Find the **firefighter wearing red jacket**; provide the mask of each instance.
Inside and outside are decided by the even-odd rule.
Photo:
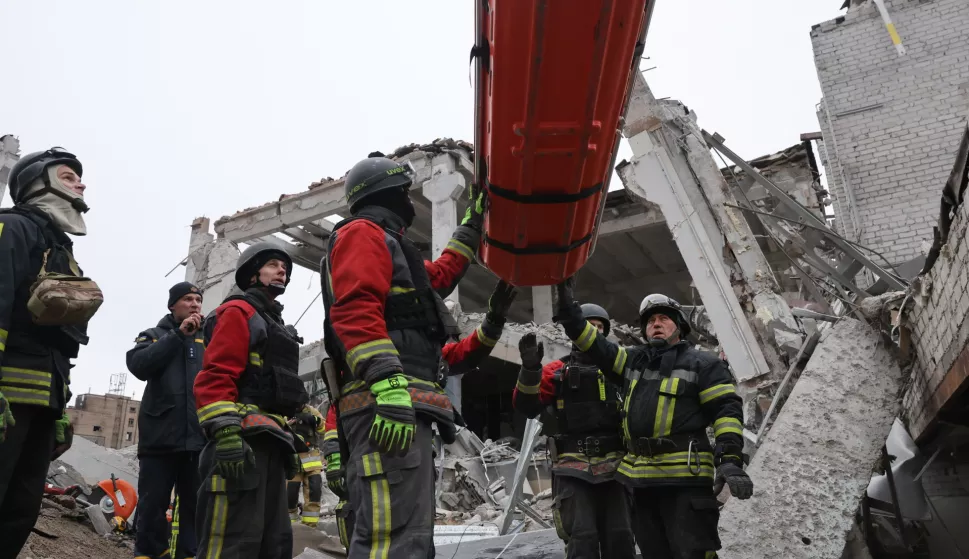
[[[292,328],[284,325],[281,315],[282,307],[275,299],[284,292],[291,278],[293,264],[289,255],[269,243],[254,243],[241,254],[235,275],[236,284],[245,293],[228,297],[216,311],[214,329],[208,323],[205,330],[212,332],[194,388],[198,419],[208,439],[199,461],[202,481],[197,510],[200,517],[198,559],[238,558],[287,559],[292,558],[292,529],[288,514],[286,484],[301,468],[297,452],[309,450],[295,439],[286,418],[297,415],[309,398],[298,376],[299,339]]]
[[[636,556],[626,490],[613,479],[624,452],[620,431],[619,386],[607,381],[592,358],[575,346],[566,360],[555,360],[542,367],[543,346],[532,332],[523,336],[519,344],[522,366],[513,396],[513,407],[530,418],[536,417],[548,406],[556,417],[559,433],[550,439],[548,446],[553,455],[553,514],[557,533],[566,543],[566,558],[599,558],[631,559]],[[582,316],[606,337],[610,330],[610,317],[602,306],[587,303],[581,306]]]
[[[442,360],[441,375],[459,375],[473,372],[478,366],[491,352],[501,335],[507,311],[517,293],[509,284],[499,281],[489,301],[489,310],[482,324],[471,334],[456,342],[446,344],[442,350]],[[335,406],[331,405],[326,416],[323,450],[326,463],[326,475],[328,486],[340,499],[336,509],[339,535],[341,542],[349,552],[350,538],[354,530],[354,520],[353,507],[349,504],[346,488],[346,473],[341,454],[338,433],[338,419]]]
[[[432,422],[436,422],[443,439],[454,438],[454,411],[446,394],[437,381],[443,344],[459,332],[443,301],[468,269],[480,240],[481,201],[477,199],[437,260],[425,261],[416,246],[404,236],[416,213],[408,193],[413,181],[413,169],[384,157],[370,157],[356,164],[345,178],[347,202],[352,216],[334,227],[321,271],[326,318],[324,328],[325,349],[340,370],[340,435],[346,439],[349,459],[346,464],[349,499],[356,515],[356,527],[351,539],[349,558],[426,557],[433,551],[433,500]]]

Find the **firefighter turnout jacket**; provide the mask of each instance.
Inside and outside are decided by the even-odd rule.
[[[77,357],[79,346],[87,344],[86,324],[66,326],[41,326],[34,324],[27,304],[31,296],[31,287],[36,281],[46,258],[46,271],[81,277],[83,273],[74,260],[72,242],[65,234],[54,227],[46,214],[28,205],[0,210],[0,390],[10,403],[32,405],[50,408],[59,416],[70,399],[70,359]]]
[[[286,418],[298,413],[309,399],[304,386],[298,377],[298,363],[299,343],[283,324],[280,304],[271,300],[259,288],[249,288],[244,295],[231,296],[217,309],[211,343],[206,347],[202,369],[196,378],[194,390],[199,423],[208,434],[229,424],[241,425],[244,434],[266,432],[280,439],[289,453],[305,449],[301,443],[294,444],[294,438]]]
[[[324,342],[328,353],[339,366],[341,378],[340,414],[353,413],[376,405],[368,386],[395,374],[405,374],[415,411],[437,422],[442,432],[453,431],[453,407],[439,383],[442,348],[449,337],[456,336],[458,329],[441,299],[451,293],[468,268],[481,236],[469,226],[458,226],[439,259],[432,262],[424,260],[415,245],[404,236],[405,225],[396,214],[382,207],[366,206],[355,215],[337,224],[329,239],[327,255],[322,264],[323,298],[326,314]]]
[[[576,349],[564,360],[552,361],[543,367],[540,384],[532,386],[523,385],[520,379],[513,393],[513,406],[530,418],[537,417],[546,406],[556,418],[559,432],[553,437],[556,453],[553,474],[579,478],[592,483],[611,481],[624,453],[621,429],[619,387],[611,381],[607,381],[597,365],[591,361],[591,356]]]
[[[319,473],[323,470],[323,466],[318,438],[324,435],[326,427],[324,415],[316,408],[306,404],[300,412],[311,414],[318,419],[318,423],[315,427],[298,421],[292,425],[292,432],[309,448],[309,452],[303,452],[299,453],[303,472],[307,474]]]
[[[135,340],[135,347],[127,351],[126,360],[129,371],[140,380],[147,382],[138,418],[139,426],[138,454],[178,452],[182,451],[200,452],[206,443],[197,418],[194,390],[195,379],[202,367],[204,347],[200,332],[188,335],[182,333],[173,315],[168,314],[159,321],[156,327],[142,331]]]
[[[716,465],[723,459],[741,463],[743,417],[742,402],[726,364],[715,355],[695,350],[684,340],[660,350],[646,345],[624,348],[606,338],[589,322],[583,320],[564,323],[567,334],[579,348],[589,354],[609,379],[623,386],[622,426],[627,452],[617,470],[616,479],[629,487],[668,486],[707,486],[713,483]],[[712,447],[706,433],[707,426],[713,426],[716,446]]]

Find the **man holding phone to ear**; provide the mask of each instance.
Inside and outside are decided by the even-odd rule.
[[[195,513],[199,484],[198,459],[206,440],[198,422],[193,388],[196,376],[202,368],[204,345],[201,329],[203,318],[201,313],[202,295],[196,286],[188,282],[181,282],[170,288],[168,303],[169,313],[160,320],[157,326],[141,332],[135,340],[136,346],[127,352],[128,370],[139,379],[147,382],[138,418],[140,475],[135,557],[148,559],[165,558],[183,559],[196,556]],[[180,525],[176,550],[169,550],[168,525],[165,515],[173,486],[177,490]]]

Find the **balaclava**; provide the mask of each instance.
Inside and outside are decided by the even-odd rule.
[[[37,208],[46,214],[59,229],[68,234],[79,236],[86,235],[86,225],[81,214],[76,208],[72,201],[76,199],[83,201],[83,195],[80,195],[66,187],[57,176],[56,172],[58,165],[52,165],[45,171],[51,187],[59,192],[47,191],[29,199],[26,203]],[[26,195],[36,192],[45,188],[44,178],[39,178],[27,188]]]

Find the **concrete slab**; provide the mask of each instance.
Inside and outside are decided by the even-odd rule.
[[[328,542],[329,537],[319,530],[300,524],[296,524],[292,526],[293,532],[293,546],[294,554],[299,554],[308,548],[317,553],[320,545]],[[330,555],[321,555],[324,557],[330,557]],[[311,557],[316,557],[316,555],[311,555]]]
[[[829,559],[840,559],[856,512],[897,413],[901,372],[897,361],[884,344],[879,333],[863,322],[845,318],[827,330],[764,442],[747,470],[755,484],[755,495],[748,501],[730,499],[722,512],[720,524],[721,556],[749,559]]]
[[[137,458],[132,458],[124,455],[115,450],[100,446],[82,437],[74,437],[72,447],[58,459],[71,466],[82,475],[88,484],[94,484],[101,480],[110,479],[112,472],[117,477],[127,481],[137,488],[138,480],[138,465]]]

